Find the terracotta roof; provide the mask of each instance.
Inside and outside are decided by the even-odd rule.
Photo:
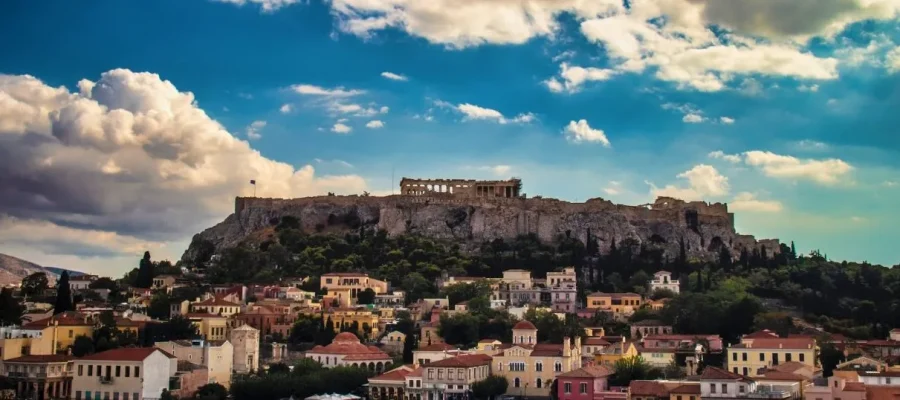
[[[636,293],[629,292],[621,293],[613,293],[595,292],[588,295],[588,297],[610,297],[614,299],[625,297],[641,297],[641,295]]]
[[[661,383],[656,381],[634,380],[629,384],[629,392],[631,396],[643,396],[664,397],[668,397],[670,391]]]
[[[56,323],[60,326],[90,326],[94,324],[82,314],[72,311],[62,312],[51,317],[28,323],[23,325],[23,329],[40,329],[44,327],[50,326]]]
[[[456,350],[456,347],[445,343],[438,343],[424,346],[420,346],[416,351],[439,351],[452,350]]]
[[[193,303],[192,306],[224,306],[239,307],[241,304],[234,303],[223,299],[218,297],[212,297],[197,303]]]
[[[422,377],[423,375],[423,368],[419,367],[415,369],[408,374],[407,377],[411,378],[416,377]]]
[[[701,395],[701,388],[698,382],[697,384],[683,384],[671,390],[670,393],[676,394]]]
[[[533,349],[530,355],[534,357],[562,357],[564,352],[562,344],[556,344],[540,343],[534,345]]]
[[[697,339],[705,339],[718,338],[717,335],[707,334],[652,334],[644,337],[644,340],[680,340],[691,341]]]
[[[368,379],[371,381],[394,381],[401,382],[405,381],[406,376],[410,374],[414,370],[410,367],[405,365],[387,372],[381,375],[376,376]]]
[[[425,366],[428,367],[463,367],[463,368],[487,365],[490,365],[493,358],[489,356],[481,354],[475,354],[471,355],[463,355],[433,362]]]
[[[789,372],[782,371],[776,370],[767,370],[761,377],[762,380],[791,381],[804,381],[807,379],[805,377]]]
[[[866,386],[866,400],[900,400],[900,387],[896,386]]]
[[[184,314],[185,318],[227,318],[227,317],[215,314],[209,313],[186,313],[188,314]]]
[[[307,352],[307,354],[324,354],[343,355],[345,360],[354,359],[358,360],[365,359],[376,359],[391,358],[377,347],[361,345],[359,338],[354,334],[350,332],[342,332],[335,336],[331,344],[324,346],[316,346]]]
[[[864,346],[891,347],[900,347],[900,341],[888,340],[882,340],[876,339],[874,340],[869,340],[864,343]]]
[[[792,373],[805,368],[810,368],[810,366],[796,361],[785,362],[781,363],[772,369],[779,371]]]
[[[747,339],[768,338],[778,338],[778,335],[771,331],[767,329],[762,330],[758,331],[747,334],[742,337]]]
[[[357,277],[367,277],[369,276],[365,273],[355,272],[346,272],[342,273],[336,272],[332,272],[334,273],[329,273],[320,275],[324,277],[329,276],[338,276]]]
[[[730,372],[720,368],[709,366],[707,366],[699,377],[703,380],[742,380],[746,379],[744,376]]]
[[[75,357],[67,355],[62,355],[55,354],[51,355],[26,355],[4,361],[10,363],[49,363],[66,362],[74,359]]]
[[[610,342],[600,337],[588,337],[582,341],[582,345],[603,346],[607,346],[611,344]]]
[[[649,320],[644,320],[636,322],[631,324],[633,326],[669,326],[661,321],[653,319],[647,319]]]
[[[155,352],[158,351],[169,358],[177,358],[172,355],[158,348],[119,348],[86,356],[79,359],[79,361],[142,361]]]
[[[861,382],[846,382],[844,387],[844,391],[859,392],[864,392],[866,391],[866,387],[865,383]]]
[[[536,328],[534,324],[529,321],[525,320],[523,320],[517,323],[516,323],[512,329],[531,330],[536,330]]]
[[[595,378],[604,377],[612,375],[613,371],[608,368],[604,366],[587,366],[571,371],[556,376],[558,377],[581,378]]]
[[[746,340],[746,343],[738,344],[731,347],[736,348],[770,349],[810,349],[814,348],[815,340],[811,338],[758,338]]]

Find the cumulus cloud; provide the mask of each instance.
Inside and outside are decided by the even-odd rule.
[[[311,164],[299,168],[265,158],[245,141],[238,139],[199,107],[192,93],[179,91],[174,85],[155,74],[116,69],[103,73],[98,81],[79,84],[79,93],[71,93],[64,87],[52,87],[31,76],[0,75],[0,171],[0,207],[17,226],[42,226],[46,223],[84,232],[85,237],[97,237],[97,232],[110,232],[120,239],[109,239],[119,247],[132,249],[143,246],[142,242],[159,242],[188,237],[232,212],[234,196],[252,193],[248,182],[255,179],[259,197],[294,197],[327,193],[358,193],[366,189],[366,182],[359,176],[317,176]]]
[[[473,168],[475,169],[483,171],[488,171],[497,176],[507,176],[513,168],[509,165],[500,165],[481,166]],[[472,168],[471,166],[466,168]]]
[[[263,136],[260,131],[267,125],[266,121],[258,120],[251,123],[246,129],[246,134],[248,139],[255,140],[259,139]]]
[[[214,0],[212,1],[234,4],[240,6],[247,4],[253,4],[258,5],[263,12],[273,12],[283,7],[299,3],[301,0]]]
[[[826,185],[833,185],[846,178],[853,168],[851,165],[840,159],[826,159],[822,160],[800,159],[792,156],[780,155],[766,151],[749,151],[744,153],[745,163],[758,168],[767,176],[777,178],[804,179]]]
[[[341,122],[337,122],[332,126],[331,131],[335,133],[342,134],[350,133],[353,129],[351,127]]]
[[[900,47],[896,47],[887,53],[885,62],[889,72],[894,73],[900,71]]]
[[[687,186],[681,185],[670,185],[660,188],[649,182],[648,183],[651,187],[651,194],[657,197],[661,196],[677,198],[688,201],[696,201],[711,197],[718,197],[727,195],[730,189],[728,178],[720,174],[714,167],[704,164],[700,164],[695,166],[691,169],[677,175],[677,177],[687,181]]]
[[[622,186],[621,182],[617,181],[609,181],[607,186],[603,188],[604,193],[605,193],[609,195],[617,195],[621,193],[621,186]]]
[[[737,154],[727,154],[720,150],[708,153],[708,157],[717,159],[721,159],[735,164],[740,163],[742,160],[741,156]]]
[[[531,123],[535,118],[534,114],[530,113],[523,113],[511,118],[506,118],[503,114],[496,110],[466,103],[455,106],[449,106],[464,115],[464,120],[485,120],[497,122],[501,124],[516,123]],[[445,104],[438,104],[436,101],[436,105],[443,107],[448,106]]]
[[[293,110],[293,106],[290,104],[285,104],[281,106],[279,110],[282,114],[287,114],[292,112]]]
[[[408,81],[408,77],[407,77],[403,75],[385,71],[381,73],[381,76],[385,78],[390,80],[401,81]]]
[[[80,229],[59,225],[43,220],[22,219],[8,216],[0,215],[0,241],[6,246],[20,246],[38,249],[48,255],[72,255],[84,257],[96,257],[137,256],[148,250],[152,251],[166,245],[162,242],[143,240],[133,236],[121,235],[111,231],[104,231],[93,229]]]
[[[590,127],[587,121],[583,119],[576,121],[570,121],[563,132],[567,140],[573,143],[580,143],[585,142],[600,143],[605,147],[609,147],[610,143],[604,131]]]
[[[798,85],[798,90],[802,92],[818,92],[819,88],[819,84],[815,84],[807,85],[803,84],[799,86]]]
[[[765,212],[772,213],[782,211],[783,207],[781,202],[774,200],[761,200],[757,198],[755,194],[748,192],[739,192],[728,205],[730,211],[759,212]]]
[[[357,96],[365,93],[365,90],[349,89],[338,87],[330,89],[314,85],[306,84],[296,84],[291,86],[290,85],[290,90],[302,95],[330,97],[348,97]]]
[[[571,93],[577,92],[584,83],[590,81],[602,81],[607,80],[615,75],[615,71],[609,69],[591,68],[593,67],[586,68],[578,66],[571,66],[567,63],[560,63],[560,69],[559,80],[556,78],[551,78],[543,82],[551,92],[561,92],[565,91]]]
[[[705,122],[706,118],[696,113],[688,113],[683,116],[682,121],[685,123],[700,123]]]
[[[378,120],[374,120],[369,122],[365,125],[368,128],[372,129],[376,129],[383,128],[385,124],[382,121]]]
[[[719,120],[722,124],[730,125],[734,123],[735,121],[735,119],[726,116],[722,116]]]

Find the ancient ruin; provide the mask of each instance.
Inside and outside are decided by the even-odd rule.
[[[487,197],[516,198],[520,197],[522,184],[520,179],[514,178],[507,180],[494,180],[482,181],[471,179],[420,179],[403,177],[400,183],[400,193],[404,195],[420,196],[449,195],[456,197]]]

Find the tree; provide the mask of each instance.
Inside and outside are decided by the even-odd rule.
[[[669,380],[676,380],[685,378],[687,374],[686,373],[685,369],[680,366],[674,360],[666,366],[662,371],[663,378]]]
[[[283,363],[275,363],[270,365],[269,364],[268,373],[269,374],[286,374],[290,372],[290,370],[289,366]]]
[[[367,288],[364,290],[359,292],[357,296],[357,304],[373,304],[375,300],[376,294],[373,289]]]
[[[405,363],[414,363],[414,355],[413,353],[417,347],[418,343],[417,337],[414,333],[410,333],[406,335],[404,340],[403,355],[403,359]]]
[[[2,288],[0,291],[0,326],[11,325],[17,325],[21,324],[22,318],[25,308],[21,302],[12,295],[12,289],[8,288]]]
[[[54,308],[54,314],[62,313],[62,312],[74,310],[73,299],[69,282],[69,275],[68,271],[63,271],[57,285],[57,296]]]
[[[491,375],[481,381],[475,382],[472,386],[472,391],[475,398],[481,400],[492,400],[494,397],[502,395],[507,392],[508,382],[505,377],[498,375]]]
[[[143,257],[140,261],[139,265],[137,278],[135,284],[136,287],[141,288],[149,288],[152,286],[153,276],[153,265],[149,251],[145,251]]]
[[[161,400],[178,400],[177,396],[174,395],[166,389],[164,388],[161,394],[160,399]]]
[[[169,295],[162,291],[154,294],[151,298],[150,304],[147,310],[148,315],[153,318],[164,320],[169,319],[171,308],[171,299]]]
[[[93,354],[95,349],[93,340],[89,337],[84,335],[80,335],[75,338],[72,347],[72,355],[76,357],[83,357],[87,355]]]
[[[467,283],[455,284],[444,287],[441,291],[441,295],[447,297],[452,308],[457,304],[464,301],[468,301],[477,297],[487,296],[489,298],[492,293],[492,290],[489,283],[483,280],[479,280],[471,283]]]
[[[37,296],[43,293],[48,287],[48,280],[47,275],[43,272],[37,272],[29,275],[22,280],[21,287],[22,294],[29,297]]]
[[[652,380],[657,379],[661,376],[661,372],[650,365],[640,356],[622,358],[617,361],[614,366],[614,375],[610,382],[610,386],[628,386],[631,381],[636,380]]]
[[[790,314],[783,312],[766,312],[755,315],[754,319],[754,330],[760,330],[767,329],[777,334],[782,337],[787,337],[794,329],[793,319]]]
[[[293,344],[306,343],[315,343],[317,336],[321,330],[322,322],[321,317],[310,316],[301,314],[291,329],[288,341]]]
[[[523,315],[524,319],[533,323],[538,330],[537,342],[562,343],[565,337],[573,338],[577,336],[585,337],[584,328],[579,319],[573,314],[566,314],[565,318],[561,321],[555,314],[544,310],[538,310],[531,308]]]
[[[208,383],[208,384],[201,386],[195,393],[193,397],[196,400],[225,400],[228,395],[228,390],[223,386],[217,383]]]

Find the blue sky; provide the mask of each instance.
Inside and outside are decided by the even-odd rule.
[[[389,194],[401,176],[494,178],[522,177],[526,194],[579,201],[598,196],[627,204],[648,203],[657,195],[730,203],[739,232],[796,241],[800,250],[820,249],[835,259],[866,260],[887,265],[900,263],[894,244],[900,221],[895,205],[900,194],[900,137],[897,133],[900,99],[899,5],[893,0],[777,0],[734,2],[703,0],[539,0],[418,2],[407,0],[166,0],[101,2],[11,1],[0,6],[0,46],[0,154],[7,178],[0,178],[0,251],[38,262],[117,275],[133,267],[145,247],[158,258],[179,258],[191,235],[228,215],[234,195],[252,193],[248,180],[257,179],[260,195],[279,197],[311,195],[325,192]]]

